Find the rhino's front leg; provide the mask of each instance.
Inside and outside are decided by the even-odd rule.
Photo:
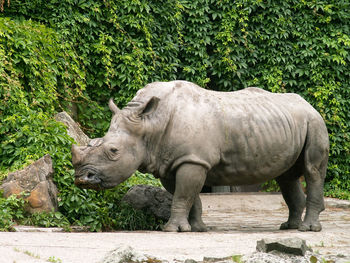
[[[171,210],[171,215],[169,220],[162,230],[172,232],[180,231],[181,232],[186,232],[191,231],[191,226],[188,220],[190,211],[193,205],[196,198],[200,192],[204,184],[206,176],[206,169],[200,165],[188,164],[182,164],[178,169],[176,173],[175,191],[174,193]]]
[[[190,211],[189,218],[189,222],[191,226],[191,231],[194,232],[206,232],[207,230],[207,228],[205,224],[202,219],[202,204],[199,195],[197,195],[194,201],[194,203]]]

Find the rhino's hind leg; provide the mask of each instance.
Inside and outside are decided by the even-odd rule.
[[[329,151],[328,135],[325,127],[317,125],[316,118],[310,122],[308,132],[304,153],[304,174],[307,187],[306,212],[304,220],[299,229],[301,231],[321,231],[322,227],[319,221],[319,214],[325,209],[324,202],[324,194],[323,190],[327,167]]]
[[[317,168],[312,165],[305,169],[309,170],[305,174],[305,178],[307,185],[306,213],[305,217],[303,222],[299,228],[300,231],[317,231],[315,232],[321,231],[322,227],[319,221],[319,214],[325,209],[324,202],[323,190],[324,180],[324,176],[326,171],[326,167],[321,167]]]
[[[288,221],[281,224],[280,229],[284,230],[285,229],[298,229],[301,224],[302,220],[302,214],[305,207],[306,200],[305,195],[302,190],[301,185],[299,178],[298,170],[293,167],[290,171],[278,178],[277,177],[277,181],[281,189],[282,194],[286,202],[289,209],[289,214]]]
[[[187,232],[192,230],[191,226],[189,222],[189,218],[194,227],[193,231],[198,231],[202,228],[201,224],[205,224],[196,217],[201,215],[201,204],[199,198],[199,194],[204,184],[206,176],[206,169],[200,165],[188,164],[183,164],[177,169],[175,183],[172,183],[167,180],[162,180],[162,183],[169,192],[174,192],[171,210],[171,215],[169,220],[163,228],[164,231],[173,232],[179,231],[180,232]]]

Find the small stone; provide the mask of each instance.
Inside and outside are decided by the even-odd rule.
[[[132,247],[128,246],[123,246],[121,247],[113,250],[108,253],[100,263],[168,263],[168,261],[159,260],[159,259],[146,255],[141,254],[135,251]]]
[[[289,254],[296,255],[304,256],[307,250],[311,250],[306,246],[306,241],[299,238],[288,238],[286,239],[263,239],[257,242],[257,248],[256,246],[257,251],[267,253],[272,251],[276,251]]]
[[[198,263],[198,262],[192,259],[187,259],[183,262],[186,263]]]
[[[221,263],[232,262],[232,257],[224,257],[220,258],[214,257],[204,257],[203,259],[203,263]]]
[[[113,263],[138,262],[135,260],[146,259],[144,258],[140,258],[133,249],[132,247],[128,246],[122,246],[122,247],[115,249],[109,252],[101,262],[102,263]]]
[[[333,198],[325,198],[325,203],[326,207],[336,208],[345,209],[350,209],[350,201],[348,200],[341,200]]]

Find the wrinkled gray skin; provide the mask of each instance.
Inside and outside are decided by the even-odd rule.
[[[162,184],[173,196],[170,220],[164,227],[164,231],[207,231],[201,217],[202,209],[199,194],[203,186],[257,184],[273,178],[277,180],[289,209],[289,220],[281,225],[281,229],[298,229],[302,231],[320,231],[319,213],[324,210],[323,188],[327,165],[329,148],[328,134],[324,121],[315,109],[297,94],[274,94],[255,87],[233,92],[217,92],[203,89],[192,83],[184,81],[172,82],[158,82],[149,84],[139,91],[126,107],[120,111],[111,99],[109,106],[113,114],[109,130],[104,137],[92,140],[88,146],[83,147],[73,146],[72,153],[76,175],[75,184],[84,188],[101,189],[112,188],[127,179],[137,170],[150,173],[161,180]],[[299,179],[304,174],[307,185],[307,198],[303,193]],[[300,219],[306,205],[306,212],[304,220]]]

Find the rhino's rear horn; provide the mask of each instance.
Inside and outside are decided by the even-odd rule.
[[[103,142],[103,138],[94,138],[96,139],[91,139],[88,144],[88,146],[92,147],[96,147],[100,146]]]
[[[113,100],[112,98],[110,99],[108,104],[109,108],[113,114],[114,115],[118,114],[118,113],[120,110],[116,105]]]
[[[82,155],[80,150],[78,146],[73,144],[72,147],[71,151],[72,155],[72,162],[73,166],[77,166],[77,165],[81,164],[82,160]]]

